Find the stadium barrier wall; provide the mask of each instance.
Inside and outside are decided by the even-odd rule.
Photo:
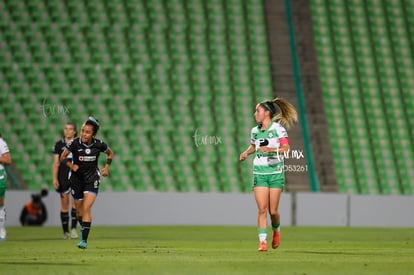
[[[100,192],[92,209],[93,225],[255,225],[257,212],[253,194],[223,193],[150,193],[128,192]],[[7,226],[13,226],[20,225],[19,218],[22,207],[31,197],[32,192],[24,191],[7,191],[5,203],[7,214]],[[50,192],[48,196],[42,199],[48,210],[48,219],[44,226],[55,226],[60,225],[60,199],[58,193]],[[283,219],[287,225],[291,222],[291,194],[284,193],[280,203],[280,208],[283,213]]]
[[[128,192],[100,192],[92,210],[93,221],[94,225],[189,225],[256,225],[257,212],[253,194],[223,193],[150,193]],[[280,207],[283,226],[344,226],[389,227],[414,227],[414,222],[411,212],[414,207],[414,197],[408,196],[351,195],[332,193],[284,193],[281,198]],[[6,193],[7,226],[20,226],[19,218],[21,210],[26,202],[30,199],[33,192],[11,190]],[[50,192],[48,196],[43,199],[48,211],[48,219],[44,226],[60,226],[60,199],[58,193]]]

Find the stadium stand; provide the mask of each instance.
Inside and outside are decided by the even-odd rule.
[[[255,102],[273,97],[263,0],[203,0],[187,1],[183,0],[71,1],[50,0],[14,1],[0,0],[0,117],[2,132],[12,149],[17,170],[29,189],[38,190],[45,183],[51,184],[51,147],[58,137],[63,123],[69,120],[79,124],[89,115],[94,115],[103,123],[99,136],[112,146],[116,155],[109,178],[103,181],[102,190],[127,191],[224,192],[247,192],[250,188],[251,164],[238,162],[238,154],[247,146],[250,128],[254,123],[252,112]],[[414,8],[411,0],[335,1],[311,0],[310,6],[323,98],[339,191],[343,193],[364,194],[412,194],[414,187],[414,91]]]
[[[321,82],[333,151],[338,183],[341,192],[368,194],[402,194],[411,195],[414,185],[412,168],[413,162],[413,127],[412,104],[413,92],[412,88],[413,70],[413,31],[412,16],[413,10],[411,1],[352,1],[352,5],[342,0],[329,1],[313,0],[311,6]]]
[[[244,192],[250,189],[250,164],[238,162],[238,154],[248,145],[250,129],[254,122],[252,115],[255,102],[272,97],[262,0],[202,1],[164,0],[99,1],[95,2],[50,0],[16,1],[0,0],[0,58],[1,112],[2,130],[12,150],[15,163],[29,189],[37,190],[45,183],[51,184],[51,147],[59,137],[60,130],[66,120],[74,121],[79,125],[89,115],[93,115],[102,121],[102,129],[98,136],[112,146],[116,156],[108,179],[103,180],[102,190],[128,191],[227,192]]]

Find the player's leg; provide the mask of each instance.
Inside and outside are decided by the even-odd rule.
[[[277,229],[280,225],[280,214],[278,209],[282,190],[278,188],[270,188],[269,193],[270,191],[269,198],[270,196],[269,211],[273,229]]]
[[[90,192],[85,192],[84,194],[84,198],[82,208],[83,206],[82,213],[82,239],[80,243],[78,245],[79,248],[85,249],[88,238],[90,232],[92,221],[91,210],[92,206],[96,199],[97,194]]]
[[[92,183],[86,184],[84,188],[83,198],[82,211],[82,236],[81,241],[78,245],[79,248],[85,249],[87,246],[87,242],[92,222],[91,209],[96,199],[98,192],[100,183],[99,178]]]
[[[69,217],[70,195],[71,187],[70,189],[71,184],[70,180],[68,178],[63,176],[59,176],[58,178],[59,182],[59,186],[56,190],[60,195],[61,203],[60,216],[61,220],[61,224],[64,236],[64,239],[69,239],[70,235],[69,232]]]
[[[83,198],[79,199],[76,199],[75,197],[76,216],[79,224],[82,228],[83,211]]]
[[[268,184],[263,180],[263,176],[254,175],[254,190],[253,188],[256,204],[257,204],[258,212],[257,227],[258,225],[258,233],[260,244],[259,251],[267,251],[266,243],[267,241],[267,212],[269,205],[269,189],[266,185]]]
[[[5,240],[6,238],[6,230],[5,226],[6,220],[6,211],[4,205],[4,200],[6,189],[7,181],[6,174],[4,169],[0,169],[0,241]]]
[[[73,200],[75,201],[76,211],[76,216],[78,220],[80,227],[80,238],[82,241],[82,234],[83,228],[82,224],[83,214],[82,210],[83,208],[83,198],[78,199],[76,198]]]
[[[69,206],[70,196],[68,192],[64,193],[60,193],[61,203],[61,208],[60,215],[62,228],[64,235],[64,239],[69,239]]]
[[[71,179],[71,192],[73,199],[76,211],[75,215],[79,223],[80,227],[80,238],[82,241],[82,226],[83,206],[83,198],[84,200],[83,187],[81,181],[76,177],[72,176]]]
[[[283,190],[284,186],[284,174],[276,174],[271,176],[270,180],[270,184],[269,205],[269,211],[270,215],[273,234],[272,235],[272,248],[275,249],[280,246],[280,217],[279,206],[281,194]]]
[[[91,209],[96,199],[96,194],[94,193],[88,192],[84,194],[83,211],[83,217],[82,222],[84,227],[84,231],[85,235],[84,234],[84,239],[86,242],[88,235],[89,231],[91,222],[92,222]],[[85,231],[86,229],[85,223],[89,227],[87,230],[88,232]]]
[[[280,214],[278,208],[282,189],[276,188],[271,188],[270,191],[270,202],[269,209],[273,234],[272,235],[272,247],[273,249],[277,248],[280,244]]]
[[[76,208],[75,201],[72,196],[72,200],[71,205],[72,205],[71,210],[71,238],[76,238],[78,237],[76,227],[77,229],[77,223],[78,221],[76,212]]]

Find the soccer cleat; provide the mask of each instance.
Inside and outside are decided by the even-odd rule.
[[[78,238],[78,234],[77,233],[76,228],[72,228],[71,231],[70,236],[73,240],[74,239]]]
[[[0,228],[0,241],[5,241],[6,239],[6,229],[4,228]]]
[[[65,240],[69,239],[69,232],[64,232],[63,240],[64,239]]]
[[[83,240],[79,242],[77,246],[78,246],[78,248],[82,249],[86,249],[87,248],[87,244],[86,241]]]
[[[262,241],[261,243],[260,241],[260,245],[258,249],[259,252],[266,252],[267,250],[267,246],[266,242]]]
[[[278,248],[280,244],[280,231],[275,231],[277,232],[273,232],[272,247],[274,249]]]

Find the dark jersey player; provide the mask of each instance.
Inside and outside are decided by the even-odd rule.
[[[72,173],[71,177],[72,193],[75,200],[77,216],[81,226],[80,236],[81,240],[78,244],[78,248],[86,249],[88,237],[91,226],[92,217],[91,216],[91,209],[98,193],[101,172],[98,167],[98,159],[101,152],[106,153],[107,157],[106,163],[102,171],[102,176],[108,175],[110,165],[112,161],[113,153],[111,149],[103,142],[95,138],[100,126],[98,120],[90,116],[87,121],[83,124],[80,137],[74,139],[73,141],[66,145],[65,149],[60,158],[63,163],[71,169]],[[67,157],[72,153],[73,162]]]
[[[53,183],[55,190],[60,194],[61,202],[61,209],[60,214],[62,229],[63,229],[64,239],[77,238],[76,226],[77,224],[76,211],[75,206],[73,200],[72,203],[71,214],[69,215],[70,201],[70,190],[71,192],[70,182],[69,178],[71,173],[69,168],[65,165],[60,162],[59,158],[65,148],[66,144],[73,140],[77,136],[76,125],[73,123],[69,122],[64,125],[63,133],[63,137],[55,143],[53,151],[54,156],[53,159],[52,173]],[[71,218],[71,232],[69,235],[69,217]],[[72,157],[71,155],[67,156],[71,159]]]

